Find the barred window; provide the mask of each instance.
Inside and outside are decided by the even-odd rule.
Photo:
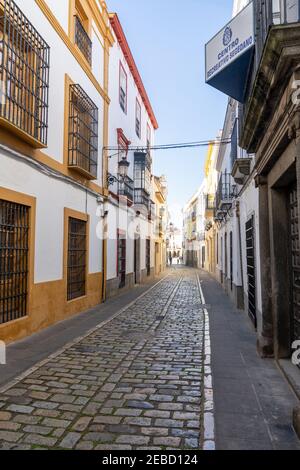
[[[90,65],[92,64],[92,42],[84,26],[83,21],[77,14],[75,17],[75,43],[78,47]]]
[[[17,319],[27,315],[28,277],[29,228],[29,207],[2,200],[0,200],[0,324],[6,323]]]
[[[49,80],[49,70],[50,48],[13,0],[0,0],[0,80],[1,84],[0,109],[0,119],[14,126],[23,132],[23,137],[38,147],[47,145],[48,117]]]
[[[119,100],[121,108],[126,114],[127,111],[127,76],[125,71],[121,63],[120,62],[119,82]]]
[[[141,137],[141,106],[137,98],[136,103],[136,133],[139,138]]]
[[[81,220],[70,217],[68,225],[68,243],[67,284],[67,300],[69,301],[84,296],[86,293],[86,268],[87,246],[86,247],[87,237],[86,239],[87,226],[86,222]]]
[[[79,85],[70,85],[69,127],[69,146],[68,150],[69,156],[69,166],[83,174],[88,179],[97,179],[98,143],[98,108]]]

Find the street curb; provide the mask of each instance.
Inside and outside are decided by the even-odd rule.
[[[216,450],[215,433],[214,404],[213,389],[211,363],[211,353],[210,330],[210,324],[208,310],[204,307],[202,307],[204,315],[204,372],[203,377],[204,381],[203,390],[203,434],[202,438],[203,446],[203,450],[211,451]],[[197,273],[197,279],[202,305],[206,306],[205,298],[203,292],[199,276]]]
[[[145,296],[161,283],[168,278],[171,274],[168,274],[157,282],[131,302],[123,307],[119,310],[113,315],[109,319],[105,320],[89,330],[83,335],[69,342],[61,348],[56,351],[46,358],[36,364],[5,385],[0,389],[0,394],[4,393],[8,390],[13,387],[33,373],[46,364],[57,357],[71,347],[75,345],[95,332],[119,316],[132,306],[139,300]]]

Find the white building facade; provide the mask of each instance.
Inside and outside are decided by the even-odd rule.
[[[155,264],[155,207],[152,168],[152,155],[151,148],[154,143],[154,135],[158,125],[147,94],[117,15],[113,13],[110,17],[113,35],[115,40],[111,55],[109,71],[110,77],[109,94],[111,99],[110,108],[109,131],[109,191],[108,222],[109,232],[108,240],[107,295],[111,296],[118,292],[120,288],[129,288],[138,283],[153,277]],[[126,169],[126,176],[122,175],[122,162]]]
[[[0,301],[0,336],[7,342],[27,335],[78,312],[85,310],[101,302],[103,295],[103,275],[104,265],[102,212],[105,192],[102,150],[108,143],[108,130],[107,125],[109,105],[108,86],[108,57],[114,40],[111,31],[105,2],[37,0],[9,0],[0,4],[2,20],[0,27],[0,76],[1,80],[0,131],[1,136],[0,207],[1,254],[0,261],[1,290]]]
[[[205,207],[206,201],[205,180],[198,190],[183,209],[183,223],[184,245],[184,263],[188,266],[199,268],[205,268]]]

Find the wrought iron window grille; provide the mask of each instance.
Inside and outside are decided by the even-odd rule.
[[[87,223],[84,221],[70,217],[68,225],[68,252],[67,275],[67,300],[69,301],[86,295],[86,266],[87,250],[86,246],[87,234]]]
[[[29,256],[29,207],[0,199],[0,324],[6,323],[27,316],[28,294]]]
[[[11,124],[42,146],[47,146],[48,128],[49,77],[50,59],[50,48],[32,24],[13,0],[0,0],[0,79],[1,87],[0,118]]]
[[[92,42],[80,19],[76,14],[75,16],[75,43],[78,47],[82,53],[89,64],[90,65],[92,65]]]
[[[69,159],[68,161],[69,167],[76,169],[83,174],[89,179],[97,179],[98,147],[98,108],[81,87],[79,84],[70,85],[69,110],[69,144],[68,151]]]

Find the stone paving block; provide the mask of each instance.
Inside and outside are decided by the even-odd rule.
[[[159,403],[158,408],[160,410],[178,411],[184,410],[183,409],[183,404],[175,403]]]
[[[200,444],[198,439],[192,438],[188,438],[184,440],[184,446],[187,448],[196,449],[200,449]]]
[[[34,409],[32,406],[17,405],[13,404],[6,409],[15,413],[27,414],[31,414]]]
[[[153,440],[154,445],[163,446],[163,447],[170,446],[174,447],[175,448],[179,448],[180,446],[180,442],[181,442],[180,438],[172,437],[155,437]]]
[[[154,409],[154,405],[148,402],[140,401],[134,401],[130,400],[125,404],[130,408],[134,408],[146,410]]]
[[[140,426],[150,426],[151,424],[151,418],[143,417],[128,417],[124,419],[124,423],[126,424]]]
[[[100,415],[95,417],[93,422],[97,423],[110,424],[118,424],[120,423],[122,418],[117,416],[107,416],[103,415],[103,416]]]
[[[178,428],[180,428],[184,426],[184,421],[177,420],[171,419],[156,419],[154,424],[159,427]]]
[[[60,411],[45,409],[36,409],[36,410],[34,413],[35,416],[44,417],[57,418],[59,415],[60,417]]]
[[[65,434],[66,430],[62,428],[57,428],[52,432],[52,436],[54,437],[58,437],[58,438],[62,437],[63,434]]]
[[[168,436],[169,432],[169,428],[148,427],[147,427],[145,428],[141,428],[141,433],[146,435],[149,436]]]
[[[64,403],[71,404],[74,402],[75,398],[74,396],[62,394],[56,394],[51,397],[51,401],[59,403]]]
[[[7,421],[11,419],[12,415],[11,413],[2,411],[1,413],[0,411],[0,421]]]
[[[72,429],[75,431],[81,432],[85,431],[91,422],[93,418],[90,416],[87,416],[79,418],[75,424],[73,424]]]
[[[173,417],[174,419],[187,420],[196,420],[199,418],[199,414],[191,412],[174,412]]]
[[[83,438],[85,440],[87,440],[96,443],[109,443],[114,441],[116,436],[114,434],[103,432],[90,432],[86,434],[85,434]]]
[[[69,432],[63,439],[60,443],[59,446],[66,449],[72,449],[76,446],[77,442],[81,439],[81,434],[79,433],[73,432]]]
[[[94,443],[92,442],[84,441],[80,441],[76,446],[76,450],[93,450],[94,446]]]
[[[156,394],[158,395],[151,395],[149,399],[151,400],[149,401],[156,401],[164,403],[165,402],[172,402],[174,399],[174,397],[170,395],[162,395]]]
[[[59,403],[55,403],[47,401],[37,401],[32,404],[35,408],[40,409],[51,410],[55,410],[59,405]]]
[[[141,445],[147,445],[149,442],[150,438],[145,436],[124,435],[123,435],[121,435],[116,439],[116,443],[118,444],[122,444]]]
[[[42,422],[43,425],[51,427],[62,428],[67,428],[71,423],[71,421],[59,419],[51,418],[45,418]]]
[[[121,408],[115,410],[114,415],[122,416],[127,417],[132,417],[139,416],[142,414],[143,410],[133,409]]]
[[[53,431],[53,428],[48,427],[44,426],[34,425],[28,425],[23,428],[23,432],[28,433],[35,434],[39,434],[47,436],[48,435]]]
[[[23,424],[30,424],[34,425],[38,423],[42,420],[42,417],[35,416],[29,415],[20,415],[18,414],[14,416],[13,421]]]
[[[21,426],[21,424],[14,422],[4,421],[0,421],[0,430],[4,430],[17,431]]]
[[[7,431],[0,431],[0,443],[3,439],[3,441],[12,442],[16,442],[21,438],[23,434],[21,432]]]
[[[29,443],[35,445],[39,445],[47,447],[52,447],[56,444],[57,440],[57,438],[49,437],[45,437],[40,435],[34,434],[27,434],[24,438],[24,442],[27,443]]]

